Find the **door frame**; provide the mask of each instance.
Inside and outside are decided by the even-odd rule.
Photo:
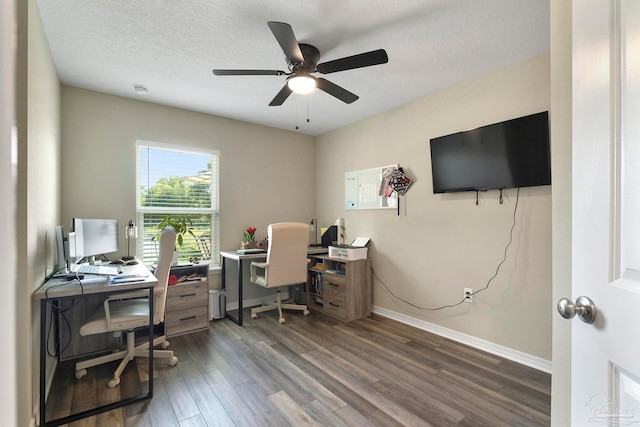
[[[572,297],[572,133],[572,54],[573,8],[572,1],[560,0],[550,0],[550,60],[551,94],[550,123],[553,188],[552,193],[552,302],[553,306],[560,298]],[[554,311],[552,325],[552,354],[551,425],[566,426],[571,425],[571,386],[572,322],[565,320]]]

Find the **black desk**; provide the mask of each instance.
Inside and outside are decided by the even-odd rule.
[[[221,278],[222,282],[222,288],[226,290],[226,264],[227,260],[233,260],[237,262],[238,270],[238,278],[237,282],[238,290],[238,317],[234,316],[227,309],[226,316],[239,325],[243,325],[243,269],[244,261],[264,260],[267,256],[267,252],[261,253],[240,254],[235,250],[231,251],[220,251],[222,270]],[[323,247],[308,247],[308,254],[320,254],[327,253],[328,249]]]
[[[36,290],[33,295],[33,300],[40,300],[40,355],[39,402],[40,426],[58,426],[137,402],[153,397],[153,341],[154,331],[152,318],[153,314],[153,289],[157,284],[157,280],[143,264],[128,266],[123,266],[123,274],[127,275],[132,274],[146,275],[144,281],[113,284],[108,282],[85,284],[81,287],[76,281],[68,282],[66,280],[52,279]],[[148,331],[149,335],[149,376],[148,393],[119,401],[53,420],[46,420],[46,380],[47,344],[47,313],[50,301],[78,297],[82,295],[104,295],[112,293],[121,293],[137,291],[144,289],[149,289],[149,308],[150,318]]]

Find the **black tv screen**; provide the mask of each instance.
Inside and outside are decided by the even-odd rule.
[[[466,191],[481,191],[496,189],[546,185],[551,185],[551,173],[548,112],[539,113],[432,139],[430,140],[433,192],[440,193]]]

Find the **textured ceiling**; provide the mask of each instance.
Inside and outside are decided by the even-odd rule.
[[[193,0],[171,1],[142,0],[36,0],[60,79],[64,84],[269,126],[316,135],[335,129],[549,50],[549,0],[232,0]],[[267,25],[267,20],[290,23],[299,42],[315,45],[321,52],[321,62],[382,48],[387,51],[390,63],[325,75],[327,79],[358,95],[360,99],[352,104],[346,104],[320,90],[306,96],[292,94],[281,107],[267,106],[285,82],[285,76],[213,76],[212,68],[286,70],[286,61],[281,49]],[[145,96],[136,95],[134,84],[145,85],[149,91]]]

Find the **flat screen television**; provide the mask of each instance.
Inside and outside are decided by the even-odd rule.
[[[434,138],[430,140],[433,192],[438,193],[473,191],[547,185],[551,185],[551,172],[548,111],[534,114],[449,135]]]

